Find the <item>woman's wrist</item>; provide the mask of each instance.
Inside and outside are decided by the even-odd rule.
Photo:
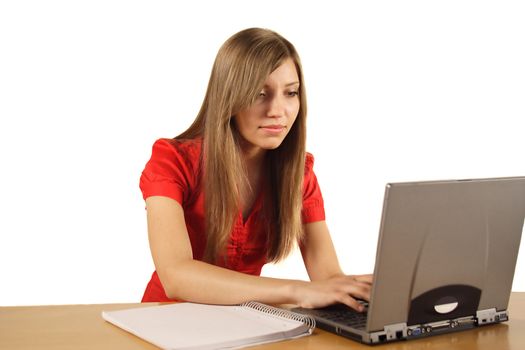
[[[285,293],[286,303],[294,304],[299,306],[303,306],[301,305],[302,297],[301,299],[302,291],[308,282],[300,280],[290,280],[288,281],[290,282],[285,285]]]

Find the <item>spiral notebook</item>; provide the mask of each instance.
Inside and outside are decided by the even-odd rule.
[[[282,309],[255,302],[250,302],[239,305],[230,306],[189,303],[181,303],[149,307],[128,309],[115,311],[103,311],[102,316],[105,320],[163,349],[181,349],[203,350],[207,349],[238,348],[310,335],[315,327],[315,322],[312,317],[295,313]]]

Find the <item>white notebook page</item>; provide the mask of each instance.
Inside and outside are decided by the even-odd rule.
[[[299,321],[284,318],[268,314],[244,306],[224,306],[187,303],[174,304],[117,311],[103,312],[104,319],[131,333],[136,335],[160,347],[167,349],[211,349],[223,347],[235,347],[290,338],[310,334],[309,326]]]

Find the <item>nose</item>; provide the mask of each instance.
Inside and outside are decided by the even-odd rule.
[[[275,94],[277,95],[272,96],[270,100],[268,102],[268,107],[267,111],[266,116],[270,118],[280,118],[285,116],[285,110],[286,110],[284,97],[279,95],[280,94]]]

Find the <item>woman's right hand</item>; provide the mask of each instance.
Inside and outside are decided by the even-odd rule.
[[[371,287],[373,279],[373,275],[340,275],[324,280],[319,280],[310,282],[300,281],[295,287],[293,293],[295,297],[295,304],[305,308],[318,308],[337,303],[342,303],[360,312],[364,311],[364,307],[355,299],[360,299],[369,301],[370,297]]]

